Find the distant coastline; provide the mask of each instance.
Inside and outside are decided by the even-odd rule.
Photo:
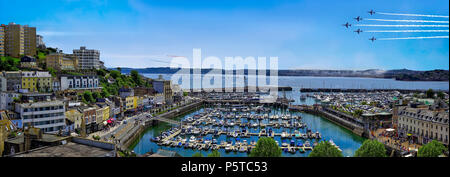
[[[394,79],[400,81],[449,81],[449,70],[441,70],[419,71],[405,69],[391,70],[380,70],[376,69],[362,70],[315,70],[299,69],[297,70],[278,70],[278,76],[301,76],[324,77],[354,77],[375,78]],[[181,68],[172,69],[168,67],[157,67],[153,68],[121,68],[122,73],[128,73],[132,70],[136,70],[140,73],[155,74],[173,74],[179,71]],[[202,75],[211,71],[211,69],[202,69],[201,71]],[[244,73],[246,76],[249,70],[244,70]],[[267,75],[271,72],[267,69]],[[223,75],[226,70],[222,70]],[[116,68],[108,68],[111,69],[118,69]],[[193,71],[191,68],[191,74]],[[236,73],[236,69],[235,71],[232,73]]]

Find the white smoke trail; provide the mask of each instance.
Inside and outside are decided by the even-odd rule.
[[[449,32],[449,30],[371,30],[367,31],[363,31],[365,32],[382,33],[387,33],[391,32],[393,33],[412,32],[410,33],[415,32]]]
[[[448,25],[449,21],[438,21],[422,20],[399,20],[383,19],[366,19],[364,20],[379,21],[394,22],[406,22],[421,23],[447,23]]]
[[[395,13],[391,13],[377,12],[378,14],[389,15],[405,16],[409,16],[422,17],[427,17],[442,18],[449,18],[449,16],[437,15],[431,15],[415,14],[405,14]]]
[[[416,39],[434,39],[447,38],[448,40],[449,36],[430,36],[428,37],[412,37],[396,38],[380,38],[376,40],[401,40]]]
[[[448,29],[449,25],[385,25],[369,24],[356,24],[353,26],[358,26],[375,27],[447,27]]]

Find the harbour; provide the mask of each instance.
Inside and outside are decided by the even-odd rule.
[[[247,156],[251,149],[255,147],[257,140],[261,137],[271,137],[278,143],[283,152],[283,156],[296,157],[303,157],[307,156],[316,144],[321,141],[330,141],[342,150],[343,154],[347,156],[351,156],[357,148],[361,145],[365,138],[360,137],[348,130],[324,118],[303,112],[289,111],[283,108],[267,107],[267,111],[256,113],[256,110],[240,111],[229,109],[210,107],[203,107],[191,113],[173,118],[181,122],[182,126],[176,126],[166,123],[161,123],[153,127],[149,127],[143,134],[137,142],[129,147],[136,153],[142,155],[148,153],[155,152],[159,149],[174,151],[183,156],[191,157],[195,152],[199,152],[205,155],[214,150],[220,151],[221,156],[236,157]]]

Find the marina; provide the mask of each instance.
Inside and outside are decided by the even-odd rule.
[[[256,141],[248,142],[246,140],[240,141],[240,138],[248,138],[253,136],[262,137],[262,136],[274,138],[275,137],[281,137],[281,139],[289,139],[293,138],[298,139],[309,140],[313,139],[320,140],[321,136],[319,132],[313,132],[307,128],[306,124],[301,122],[301,117],[294,115],[287,114],[281,115],[255,114],[246,113],[234,114],[229,112],[237,112],[236,108],[228,109],[216,109],[206,108],[204,112],[187,118],[183,120],[186,124],[181,127],[173,128],[157,137],[150,140],[156,142],[159,146],[165,146],[190,148],[200,150],[215,150],[222,148],[228,151],[232,150],[242,152],[248,152],[255,147]],[[299,149],[302,153],[306,150],[312,150],[313,146],[308,142],[304,144],[300,142],[296,144],[292,139],[290,145],[284,146],[285,143],[281,144],[282,149],[294,152]],[[236,139],[234,144],[229,141],[219,142],[214,138],[223,135]],[[280,133],[275,133],[273,128],[281,128],[285,129]],[[245,120],[258,120],[253,122],[245,122]],[[238,109],[245,110],[249,110],[246,107]],[[305,133],[301,133],[302,129],[306,129]],[[254,130],[259,129],[259,131]],[[285,131],[287,129],[289,132]]]
[[[351,156],[365,138],[357,136],[325,119],[309,114],[297,112],[290,112],[284,109],[258,106],[251,106],[231,105],[224,107],[213,106],[202,108],[186,115],[175,118],[181,122],[181,125],[173,126],[169,124],[163,123],[157,127],[151,127],[144,134],[131,148],[134,151],[138,154],[143,154],[151,152],[155,152],[159,149],[164,149],[174,151],[183,156],[191,156],[194,152],[202,152],[205,156],[213,150],[218,150],[222,156],[228,156],[232,157],[247,156],[255,146],[257,141],[261,137],[269,137],[274,139],[283,151],[283,156],[303,157],[308,155],[317,143],[321,141],[329,141],[336,145],[346,155]]]

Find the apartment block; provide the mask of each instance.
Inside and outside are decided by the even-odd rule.
[[[5,56],[5,28],[2,26],[0,26],[0,56]]]
[[[78,59],[79,69],[85,70],[83,69],[99,69],[100,67],[100,52],[99,50],[89,49],[85,49],[87,48],[83,46],[79,48],[81,49],[74,49],[73,52],[74,55],[77,56]]]
[[[36,55],[36,27],[30,27],[27,25],[21,25],[13,23],[9,23],[8,25],[1,24],[4,31],[4,51],[5,55],[6,55],[18,58],[22,55],[27,55],[32,56]]]

